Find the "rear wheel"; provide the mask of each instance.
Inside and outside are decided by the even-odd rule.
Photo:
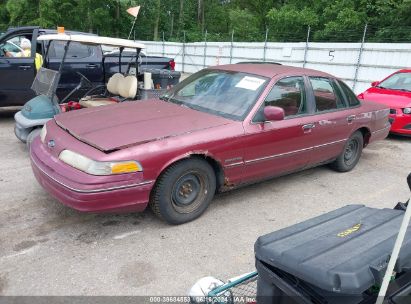
[[[353,133],[346,143],[343,151],[338,157],[330,166],[337,171],[342,172],[346,172],[351,170],[355,167],[359,160],[361,156],[362,152],[364,139],[362,133],[359,131],[355,131],[357,132]]]
[[[41,131],[41,128],[36,128],[32,130],[27,137],[26,142],[26,146],[27,144],[28,149],[30,149],[30,146],[35,137],[39,135]]]
[[[199,159],[189,159],[178,162],[167,169],[159,178],[152,193],[150,200],[150,206],[155,214],[166,221],[171,224],[181,224],[195,219],[201,215],[207,208],[213,197],[216,189],[216,180],[214,172],[210,165],[206,161]]]

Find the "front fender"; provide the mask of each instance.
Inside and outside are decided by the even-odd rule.
[[[205,158],[210,158],[220,166],[220,168],[224,168],[221,166],[221,162],[222,161],[217,158],[213,154],[208,151],[204,150],[193,150],[177,156],[171,159],[164,164],[161,168],[159,172],[157,172],[157,178],[165,170],[170,166],[175,163],[182,160],[187,159],[193,156],[202,156]]]

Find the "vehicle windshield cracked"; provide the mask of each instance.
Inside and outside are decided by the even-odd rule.
[[[267,78],[250,74],[239,72],[217,70],[211,69],[192,75],[178,85],[172,90],[165,94],[161,99],[194,109],[199,111],[216,115],[235,120],[243,120],[250,110],[265,87],[268,81]]]

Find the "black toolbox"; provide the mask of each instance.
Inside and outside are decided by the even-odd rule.
[[[259,237],[254,246],[258,276],[257,291],[257,304],[310,303],[348,304],[361,303],[374,303],[376,299],[404,214],[404,210],[384,209],[369,208],[362,205],[349,205],[320,216],[278,231]],[[411,229],[408,227],[388,292],[388,303],[399,304],[411,303]]]
[[[181,73],[180,72],[171,70],[163,69],[141,68],[141,73],[147,72],[152,74],[152,78],[154,86],[154,89],[167,89],[179,83],[180,77],[181,77]]]

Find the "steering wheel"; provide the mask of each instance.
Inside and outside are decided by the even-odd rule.
[[[76,73],[81,77],[80,83],[82,87],[93,87],[93,83],[84,75],[81,73],[77,71]]]

